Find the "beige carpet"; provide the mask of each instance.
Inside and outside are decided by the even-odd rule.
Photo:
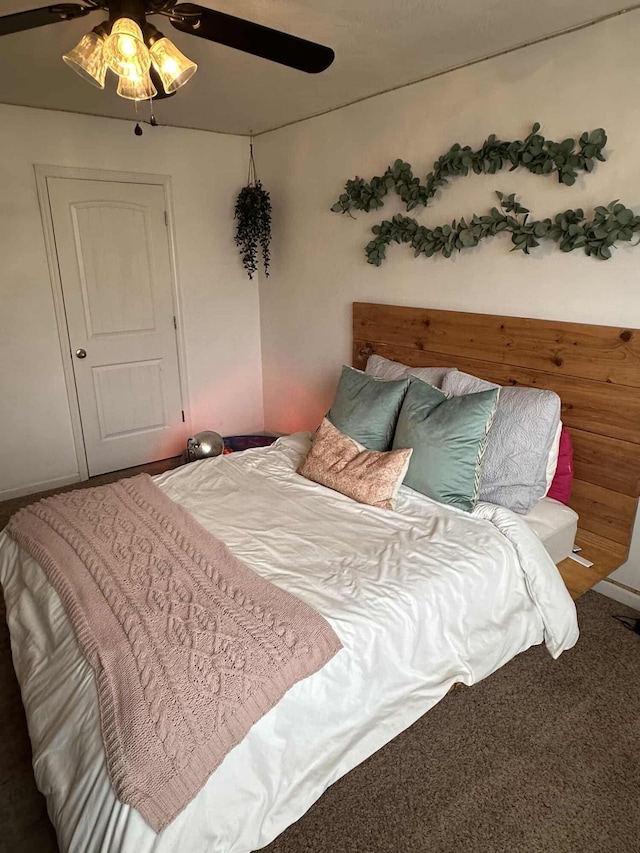
[[[554,662],[542,647],[529,650],[479,685],[454,691],[416,724],[329,789],[318,803],[298,822],[264,850],[270,853],[640,853],[640,637],[623,627],[611,617],[629,610],[591,591],[577,602],[582,635],[577,647]],[[25,721],[12,667],[3,604],[0,598],[0,852],[7,853],[46,853],[57,850],[54,834],[47,819],[44,801],[34,787]]]

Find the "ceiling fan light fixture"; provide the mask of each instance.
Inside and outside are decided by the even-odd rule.
[[[148,100],[158,95],[157,90],[154,85],[148,72],[146,72],[139,77],[120,76],[118,81],[117,94],[126,99],[136,101]]]
[[[180,0],[80,0],[0,16],[0,37],[83,16],[94,11],[108,12],[108,18],[83,37],[74,48],[63,55],[64,63],[93,85],[104,90],[108,68],[118,77],[117,93],[120,97],[137,101],[172,97],[194,74],[199,67],[148,21],[146,17],[161,14],[166,16],[175,30],[310,73],[319,73],[328,67],[334,59],[334,52],[329,48],[250,21],[192,3],[185,3]]]
[[[188,81],[195,73],[197,69],[197,64],[189,59],[166,37],[162,37],[158,40],[153,42],[150,49],[152,63],[160,78],[167,94],[174,92]]]
[[[104,89],[107,70],[107,64],[104,58],[103,51],[105,35],[97,31],[99,27],[85,34],[76,46],[62,57],[64,62],[85,80],[100,89]]]
[[[128,18],[120,18],[114,22],[110,35],[104,41],[103,52],[104,60],[109,68],[121,77],[125,76],[134,80],[142,78],[150,70],[151,58],[148,50],[144,43],[141,28],[136,22]]]

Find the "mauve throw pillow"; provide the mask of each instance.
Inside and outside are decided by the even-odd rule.
[[[338,430],[325,418],[315,434],[310,448],[297,473],[306,478],[343,494],[361,503],[385,509],[393,509],[399,488],[405,476],[412,452],[410,449],[381,452],[368,450]]]
[[[560,442],[557,466],[552,484],[546,496],[568,505],[570,497],[574,472],[573,469],[573,453],[571,437],[567,428],[563,426],[560,438]]]

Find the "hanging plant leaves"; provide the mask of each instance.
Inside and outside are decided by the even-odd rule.
[[[242,261],[250,280],[258,269],[258,253],[261,252],[265,276],[269,277],[271,228],[271,205],[269,193],[263,189],[261,182],[257,179],[255,161],[253,151],[253,138],[251,136],[247,185],[240,192],[236,201],[235,216],[237,223],[235,241],[241,252]]]
[[[235,218],[237,222],[235,241],[240,250],[242,261],[250,280],[258,269],[258,254],[261,252],[265,276],[269,277],[271,228],[271,205],[269,193],[262,186],[259,180],[252,184],[245,186],[240,192],[237,198],[235,208]]]

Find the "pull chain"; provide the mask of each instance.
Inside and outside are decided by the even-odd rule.
[[[134,130],[134,134],[137,136],[143,136],[143,130],[139,123],[138,116],[138,102],[134,100],[134,104],[136,119],[136,124]]]
[[[149,111],[149,119],[148,124],[153,127],[159,126],[158,125],[154,112],[153,99],[149,97],[148,101]],[[138,101],[135,101],[136,124],[134,130],[135,136],[141,136],[144,134],[138,118]]]

